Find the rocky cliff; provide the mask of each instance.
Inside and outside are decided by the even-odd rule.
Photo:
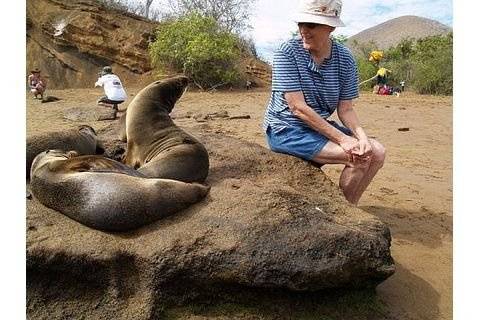
[[[148,42],[154,39],[154,33],[158,22],[150,21],[142,17],[102,6],[99,2],[91,0],[26,0],[26,26],[27,48],[26,61],[27,73],[36,66],[42,70],[42,75],[47,76],[48,87],[57,89],[87,87],[93,86],[97,78],[100,68],[105,65],[112,65],[114,72],[120,76],[124,84],[139,87],[143,86],[152,81],[155,75],[152,69],[148,52]],[[267,85],[270,81],[270,69],[268,65],[252,58],[247,58],[242,63],[242,68],[246,74],[248,79],[259,86]]]
[[[47,75],[50,88],[88,87],[93,85],[98,75],[99,68],[104,65],[112,65],[116,73],[127,83],[135,82],[140,85],[151,80],[152,75],[148,53],[148,42],[153,36],[156,23],[146,20],[141,17],[105,8],[95,1],[83,0],[66,1],[62,0],[27,0],[26,10],[27,28],[27,72],[32,68],[37,67],[41,69],[43,74]]]

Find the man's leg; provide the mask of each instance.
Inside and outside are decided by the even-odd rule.
[[[324,147],[312,160],[313,161],[320,164],[344,164],[345,166],[340,177],[339,185],[348,201],[354,204],[357,204],[359,198],[356,192],[370,166],[370,159],[362,161],[357,161],[353,162],[348,154],[338,145],[329,141]]]
[[[384,146],[377,141],[373,139],[369,139],[372,147],[372,153],[368,168],[364,174],[362,178],[358,184],[354,192],[352,197],[353,203],[357,204],[361,197],[364,192],[373,179],[376,174],[383,165],[384,163],[386,152]]]
[[[109,104],[109,100],[107,96],[103,96],[97,100],[97,104],[100,105],[107,107],[111,107],[110,102]]]
[[[37,93],[40,95],[40,99],[43,100],[45,88],[42,85],[38,84],[36,88]]]

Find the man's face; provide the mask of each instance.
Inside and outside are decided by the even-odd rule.
[[[300,22],[302,23],[298,23],[299,32],[302,38],[304,47],[306,49],[315,49],[319,44],[323,44],[325,40],[329,38],[331,32],[335,31],[335,28],[327,25],[311,23],[306,23]]]

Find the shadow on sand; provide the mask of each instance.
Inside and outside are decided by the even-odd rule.
[[[430,284],[413,274],[401,265],[397,264],[397,273],[375,289],[357,289],[327,290],[319,292],[299,293],[275,290],[246,290],[240,289],[233,294],[226,293],[211,300],[197,301],[183,307],[171,307],[165,309],[158,315],[166,319],[263,319],[273,319],[358,320],[411,320],[424,319],[433,320],[438,319],[439,311],[439,295]]]
[[[377,287],[377,296],[379,300],[386,305],[386,308],[390,313],[395,315],[395,319],[409,320],[424,319],[432,320],[439,319],[439,309],[440,295],[428,282],[412,273],[399,263],[396,263],[396,273]]]
[[[436,248],[441,245],[441,241],[446,235],[451,237],[453,228],[453,218],[447,215],[433,212],[428,210],[423,210],[416,212],[396,208],[376,206],[362,206],[361,209],[375,216],[383,222],[389,227],[394,238],[406,240],[412,242],[418,242],[430,248]]]

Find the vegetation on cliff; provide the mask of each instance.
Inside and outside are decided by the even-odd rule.
[[[238,66],[241,53],[238,38],[233,34],[221,28],[212,17],[203,16],[197,13],[192,13],[175,20],[171,20],[160,24],[156,32],[156,40],[150,44],[149,51],[153,65],[158,69],[172,69],[177,72],[181,72],[191,78],[197,86],[203,89],[216,87],[224,85],[235,85],[240,81],[241,75]]]
[[[114,9],[145,16],[151,19],[158,20],[159,24],[155,32],[155,36],[149,43],[149,53],[152,65],[158,74],[183,73],[192,79],[196,86],[204,90],[212,88],[238,86],[244,85],[249,76],[241,59],[257,58],[255,47],[252,39],[245,36],[242,32],[249,28],[248,21],[251,9],[255,1],[245,0],[222,0],[202,1],[170,0],[161,10],[148,8],[152,1],[134,5],[125,0],[98,0],[104,5]],[[147,15],[148,10],[151,14]]]

